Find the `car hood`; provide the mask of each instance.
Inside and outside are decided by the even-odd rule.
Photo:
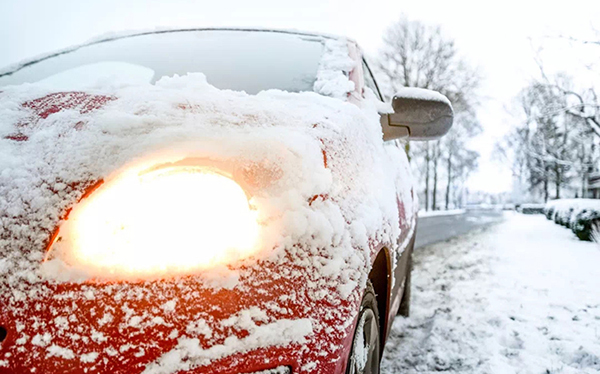
[[[198,367],[243,352],[316,341],[319,334],[346,336],[369,271],[371,251],[378,243],[396,243],[400,237],[397,185],[408,182],[409,172],[396,168],[403,151],[383,144],[376,107],[367,101],[362,107],[312,93],[263,92],[255,96],[212,88],[200,73],[162,79],[154,85],[102,89],[79,92],[57,92],[33,85],[5,88],[0,94],[0,320],[9,327],[12,338],[2,343],[5,358],[0,357],[0,366],[11,367],[11,357],[34,362],[44,359],[78,362],[74,367],[92,368],[102,363],[130,360],[151,374]],[[172,162],[191,157],[233,164],[248,176],[262,218],[261,237],[263,248],[250,259],[186,276],[147,280],[100,279],[96,276],[70,278],[65,269],[59,274],[44,273],[42,264],[51,238],[66,215],[92,187],[134,165]],[[339,328],[335,333],[325,329],[327,318],[337,321]],[[322,349],[342,349],[334,345],[323,339]],[[329,308],[325,317],[316,305]]]

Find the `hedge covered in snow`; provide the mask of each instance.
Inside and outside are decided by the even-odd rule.
[[[600,223],[600,200],[592,199],[559,199],[548,202],[545,207],[544,212],[547,218],[572,230],[580,240],[592,240],[594,231]]]

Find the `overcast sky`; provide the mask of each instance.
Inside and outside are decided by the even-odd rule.
[[[134,30],[164,27],[246,26],[290,28],[345,35],[357,40],[368,54],[375,55],[381,43],[381,36],[387,26],[404,14],[408,17],[432,24],[440,24],[449,36],[454,38],[463,55],[482,70],[485,80],[482,92],[485,98],[479,114],[485,132],[473,141],[472,147],[482,153],[480,169],[469,181],[470,189],[496,192],[509,190],[512,185],[509,168],[490,160],[490,154],[495,140],[507,131],[511,121],[504,108],[518,92],[538,72],[532,56],[540,46],[544,47],[543,53],[549,69],[578,72],[585,61],[585,50],[576,48],[556,37],[561,35],[583,37],[590,34],[594,26],[600,27],[600,5],[599,0],[541,1],[516,0],[484,1],[371,0],[367,1],[344,0],[310,0],[294,1],[272,0],[212,0],[208,1],[182,0],[159,1],[153,0],[0,0],[0,67],[35,55],[83,42],[98,35],[113,31]]]

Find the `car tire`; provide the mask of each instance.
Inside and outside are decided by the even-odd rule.
[[[346,374],[380,374],[380,369],[381,348],[380,323],[378,309],[374,289],[370,281],[368,281],[361,304],[360,311],[354,333],[354,336],[346,370]]]
[[[404,317],[408,317],[410,314],[411,290],[411,278],[413,266],[412,251],[411,252],[408,261],[407,270],[407,274],[405,279],[405,283],[404,287],[403,294],[399,308],[397,314]]]

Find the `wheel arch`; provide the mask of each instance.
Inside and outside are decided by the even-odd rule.
[[[368,278],[374,288],[380,320],[380,332],[381,346],[384,346],[388,323],[389,323],[388,319],[391,287],[391,259],[389,249],[385,246],[380,248],[373,262]]]

